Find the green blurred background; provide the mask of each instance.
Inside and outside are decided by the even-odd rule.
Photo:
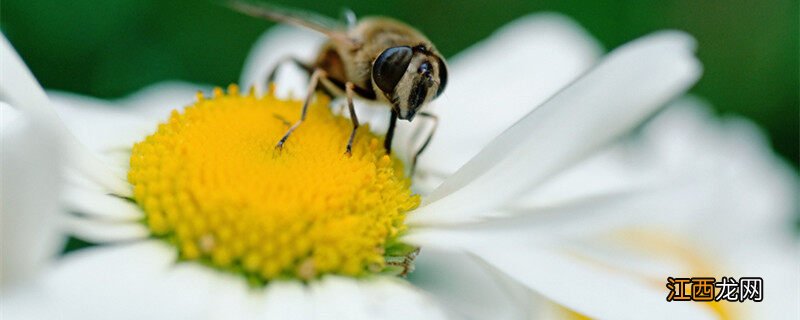
[[[347,2],[299,0],[274,2],[283,5],[312,10],[335,17],[340,15],[342,8],[349,7],[359,15],[390,15],[410,23],[425,32],[447,57],[490,35],[493,30],[522,15],[540,11],[561,12],[575,19],[610,49],[656,29],[674,28],[688,31],[699,40],[699,56],[705,67],[704,77],[692,91],[710,100],[720,112],[744,115],[758,123],[767,130],[775,149],[797,166],[800,87],[798,80],[798,29],[798,0],[751,1],[739,0],[720,1],[686,0],[664,1],[621,0],[615,1],[567,1],[563,0],[513,1],[464,0],[460,1],[383,1],[353,0]],[[152,83],[168,79],[180,79],[195,82],[222,85],[237,81],[246,55],[252,43],[271,24],[229,11],[211,1],[165,0],[1,0],[0,5],[0,26],[45,87],[71,91],[107,98],[123,96]]]

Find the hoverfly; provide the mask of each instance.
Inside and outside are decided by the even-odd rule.
[[[309,101],[318,88],[332,97],[346,97],[353,128],[346,147],[346,153],[350,155],[353,142],[359,123],[352,101],[355,95],[368,100],[383,102],[391,107],[389,126],[384,143],[387,154],[391,152],[391,145],[397,119],[411,121],[417,114],[434,120],[434,128],[414,156],[412,164],[412,173],[418,156],[429,143],[438,122],[436,116],[419,110],[443,92],[447,83],[447,66],[445,60],[428,39],[422,33],[406,24],[393,19],[382,17],[370,17],[356,21],[354,15],[350,15],[347,24],[322,16],[306,12],[291,10],[257,2],[242,0],[233,0],[229,6],[248,15],[306,28],[322,33],[328,38],[319,50],[315,62],[306,63],[294,57],[286,57],[278,62],[268,76],[268,85],[274,82],[278,68],[283,64],[289,62],[296,64],[308,73],[310,79],[300,119],[294,123],[277,143],[276,148],[281,149],[293,131],[304,122]]]

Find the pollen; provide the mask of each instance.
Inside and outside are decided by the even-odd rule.
[[[350,156],[344,150],[353,126],[349,119],[331,112],[328,98],[320,94],[312,99],[306,119],[291,136],[281,150],[276,148],[276,144],[292,124],[299,119],[302,101],[280,99],[270,94],[260,97],[252,93],[240,94],[233,84],[226,93],[218,87],[210,99],[198,94],[198,101],[180,112],[176,111],[154,133],[135,145],[132,150],[128,180],[134,187],[134,201],[146,212],[144,222],[154,237],[163,239],[176,247],[182,260],[200,262],[218,269],[239,273],[250,279],[265,282],[279,278],[313,279],[325,274],[337,274],[358,277],[387,270],[398,238],[405,230],[405,214],[419,204],[419,196],[410,192],[410,180],[404,176],[402,162],[384,152],[381,137],[374,135],[366,125],[359,127]]]

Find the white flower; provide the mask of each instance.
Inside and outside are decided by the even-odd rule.
[[[634,214],[650,217],[642,208],[658,212],[686,198],[681,190],[659,183],[681,181],[682,175],[661,171],[671,163],[658,163],[633,174],[617,148],[599,152],[693,83],[699,75],[699,66],[691,54],[693,43],[687,36],[673,31],[652,35],[616,50],[572,83],[591,63],[598,50],[574,26],[558,17],[546,16],[521,20],[452,62],[451,83],[435,110],[445,119],[435,141],[419,168],[428,174],[417,189],[427,193],[424,205],[409,215],[410,235],[403,238],[424,248],[411,282],[428,291],[424,293],[395,278],[373,277],[361,280],[330,276],[306,286],[294,281],[272,281],[264,291],[250,289],[243,279],[194,263],[175,264],[176,250],[160,240],[147,240],[151,233],[138,221],[143,215],[137,206],[106,194],[129,195],[130,191],[113,179],[114,169],[100,173],[96,166],[84,165],[66,199],[72,209],[85,215],[72,222],[82,237],[111,244],[74,253],[49,280],[53,292],[64,300],[60,305],[87,318],[119,317],[200,318],[241,318],[271,316],[279,318],[358,317],[436,318],[438,305],[444,305],[451,315],[477,318],[526,316],[533,298],[540,303],[552,301],[583,314],[603,318],[712,317],[713,313],[700,304],[666,304],[662,282],[671,274],[655,273],[652,279],[630,271],[631,265],[604,269],[600,262],[622,256],[616,252],[604,252],[600,236],[631,226],[623,222]],[[154,114],[158,122],[166,118],[164,111],[151,108],[184,105],[190,101],[168,102],[164,97],[176,97],[171,88],[143,94],[144,100],[133,98],[121,104],[134,104],[122,112],[96,106],[85,99],[60,111],[72,131],[94,150],[105,151],[141,140],[155,122],[136,118]],[[309,49],[309,38],[298,32],[274,31],[256,53],[265,58],[249,64],[243,83],[263,78],[264,61],[275,61],[275,56],[293,48]],[[27,95],[38,92],[35,83],[9,93],[25,103]],[[686,216],[706,208],[688,200],[676,209]],[[531,113],[530,109],[568,83],[565,87]],[[521,116],[521,120],[494,139],[489,139]],[[715,177],[713,170],[701,167],[694,170]],[[87,163],[91,157],[81,154],[74,163]],[[700,181],[713,187],[719,182],[709,178]],[[448,176],[436,189],[437,176]],[[658,222],[648,217],[641,222]]]
[[[620,218],[629,222],[615,226],[616,233],[625,235],[616,242],[630,249],[632,243],[639,243],[639,247],[605,261],[615,265],[628,264],[622,269],[663,281],[664,274],[720,277],[763,277],[765,293],[772,297],[761,302],[723,303],[719,308],[730,317],[760,319],[790,319],[800,317],[800,293],[797,288],[800,278],[797,268],[800,263],[800,248],[794,231],[799,192],[797,176],[789,166],[772,154],[767,140],[752,123],[740,118],[728,116],[721,120],[716,119],[704,101],[690,97],[677,101],[649,124],[635,140],[620,148],[617,156],[628,161],[621,162],[629,168],[635,163],[646,163],[640,170],[640,175],[663,174],[672,176],[671,190],[661,190],[647,199],[652,203],[662,203],[659,207],[642,205],[626,214],[622,209]],[[605,244],[594,237],[596,243]]]

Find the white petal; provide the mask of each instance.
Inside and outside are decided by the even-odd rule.
[[[793,227],[797,210],[798,184],[796,174],[770,150],[769,144],[756,127],[746,120],[735,118],[716,119],[706,104],[693,98],[679,100],[643,129],[640,137],[626,151],[646,154],[640,161],[676,176],[692,176],[706,185],[694,184],[690,195],[662,198],[662,203],[669,208],[675,202],[694,202],[695,210],[671,210],[669,214],[643,209],[633,222],[620,219],[620,228],[625,226],[640,231],[647,227],[658,230],[657,234],[669,233],[687,243],[685,251],[706,259],[704,273],[713,276],[739,276],[756,275],[772,283],[772,299],[767,303],[735,304],[744,317],[764,319],[798,316],[797,267],[800,263],[800,252]],[[675,263],[680,260],[648,247],[648,252]],[[630,236],[628,242],[640,244],[645,241]],[[735,237],[737,245],[730,245]]]
[[[409,224],[444,224],[480,220],[480,212],[499,204],[578,162],[633,128],[669,100],[689,87],[699,77],[700,67],[692,53],[694,42],[689,36],[678,32],[661,32],[633,42],[614,51],[600,64],[511,127],[445,182],[426,199],[426,204],[409,217]]]
[[[72,168],[66,168],[64,174],[65,188],[71,188],[73,187],[88,190],[104,194],[107,194],[109,191],[101,185],[90,179],[83,174],[79,171]]]
[[[139,220],[143,218],[144,214],[140,208],[135,204],[128,200],[92,190],[72,187],[66,190],[64,197],[64,203],[67,209],[75,213],[88,216],[92,218],[117,222],[131,222]]]
[[[262,296],[262,309],[259,313],[265,319],[295,319],[299,320],[306,319],[313,319],[314,309],[314,302],[310,294],[306,289],[303,284],[296,281],[277,281],[268,285],[266,294]]]
[[[603,236],[593,236],[582,239],[560,241],[560,249],[579,259],[601,267],[612,272],[637,279],[643,283],[662,284],[667,277],[677,275],[714,277],[718,280],[723,276],[753,276],[762,277],[765,283],[773,283],[770,290],[772,299],[757,303],[722,303],[715,311],[746,318],[763,319],[781,318],[781,316],[797,315],[798,292],[796,286],[798,280],[797,267],[800,262],[798,246],[795,240],[781,242],[766,238],[754,239],[738,236],[736,245],[729,244],[727,248],[714,250],[708,247],[702,237],[693,237],[692,232],[679,232],[683,230],[670,230],[669,226],[653,225],[648,228],[642,227],[635,227],[628,230],[618,230]]]
[[[176,258],[175,249],[160,241],[148,241],[127,245],[95,247],[74,252],[65,258],[60,266],[48,273],[47,282],[49,290],[65,312],[64,318],[99,319],[137,319],[150,318],[165,319],[164,315],[174,309],[169,299],[156,299],[165,296],[157,291],[157,286],[172,266]]]
[[[529,247],[509,245],[501,248],[487,246],[471,248],[471,251],[491,265],[501,270],[513,278],[556,302],[580,313],[594,318],[615,319],[714,319],[711,309],[701,304],[682,304],[670,303],[665,300],[665,294],[661,287],[638,282],[633,278],[607,271],[601,266],[589,265],[577,257]]]
[[[5,285],[27,281],[44,266],[45,261],[54,255],[63,241],[59,232],[59,201],[61,178],[61,166],[57,160],[64,153],[58,135],[28,114],[16,111],[6,104],[0,101],[0,116],[3,120],[0,129],[0,200],[0,250],[2,254],[0,261],[0,283]]]
[[[40,117],[53,117],[52,110],[49,109],[49,101],[44,91],[33,76],[17,53],[14,50],[7,38],[3,35],[0,41],[0,63],[2,63],[2,68],[0,74],[0,97],[13,106],[18,109],[33,113],[40,113]]]
[[[415,260],[415,269],[409,276],[409,281],[417,287],[428,292],[453,315],[465,319],[522,319],[529,318],[528,313],[530,309],[530,292],[516,283],[501,280],[505,276],[492,268],[488,268],[474,257],[462,252],[438,250],[426,246]]]
[[[664,184],[630,192],[616,193],[562,203],[549,207],[516,208],[489,214],[509,217],[502,219],[495,219],[455,226],[435,226],[414,228],[402,240],[426,247],[430,246],[447,249],[469,248],[486,242],[497,241],[508,241],[520,244],[537,245],[558,245],[561,239],[592,235],[606,232],[615,228],[644,227],[678,219],[685,222],[696,221],[691,219],[708,213],[714,207],[708,196],[709,185],[693,181],[665,181]]]
[[[603,197],[610,194],[618,194],[647,189],[665,181],[676,178],[660,167],[650,165],[642,159],[651,155],[639,150],[630,150],[626,144],[618,144],[599,153],[571,168],[562,172],[538,186],[523,193],[519,197],[504,205],[505,207],[516,208],[553,207],[565,203],[580,201],[597,197]]]
[[[580,201],[588,201],[608,190],[635,189],[646,191],[646,187],[661,186],[654,194],[631,202],[616,216],[604,214],[597,218],[580,217],[588,225],[595,223],[623,226],[656,225],[671,232],[684,232],[705,247],[724,251],[728,246],[728,237],[732,229],[743,239],[756,239],[778,233],[787,233],[797,207],[798,181],[787,165],[773,155],[762,135],[751,125],[740,119],[716,120],[706,107],[698,104],[697,99],[682,99],[658,115],[637,137],[562,174],[524,196],[524,205],[530,208],[549,208]],[[620,210],[618,206],[604,209]],[[710,223],[718,227],[706,228]]]
[[[314,319],[444,319],[442,311],[432,298],[403,281],[394,278],[378,277],[363,279],[357,279],[335,276],[328,276],[310,285],[311,302],[313,300]]]
[[[47,283],[57,299],[58,305],[64,308],[69,316],[79,315],[83,319],[103,319],[115,314],[115,318],[130,319],[152,318],[161,319],[248,319],[255,318],[278,319],[339,319],[343,318],[384,319],[407,319],[412,318],[443,319],[441,311],[431,298],[400,280],[377,277],[363,280],[337,277],[327,278],[308,287],[297,281],[277,281],[269,284],[265,292],[260,289],[248,287],[243,278],[218,271],[194,262],[175,263],[175,249],[160,241],[146,241],[138,244],[85,249],[72,254],[48,278]]]
[[[145,88],[122,99],[110,101],[93,98],[72,93],[53,91],[47,92],[59,114],[69,129],[84,143],[97,152],[107,152],[111,149],[122,148],[130,148],[134,142],[141,140],[156,129],[157,124],[166,120],[172,110],[181,110],[186,106],[196,101],[197,92],[204,91],[210,91],[210,87],[178,82],[163,82]]]
[[[175,248],[159,241],[146,241],[142,243],[117,248],[105,247],[97,249],[89,249],[80,257],[69,257],[66,266],[57,272],[53,285],[65,286],[69,284],[65,277],[78,277],[84,282],[70,288],[57,288],[58,296],[69,309],[69,316],[82,319],[106,319],[110,317],[118,319],[206,319],[218,301],[212,294],[228,292],[228,287],[219,280],[222,275],[211,269],[196,263],[175,264]],[[91,272],[103,272],[94,268],[103,268],[112,276],[85,274]],[[231,314],[232,318],[240,318],[235,314]]]
[[[210,313],[219,301],[215,299],[215,294],[222,294],[231,291],[227,289],[240,289],[235,286],[227,287],[233,283],[220,281],[229,275],[224,275],[218,271],[196,262],[177,263],[165,273],[155,276],[158,283],[148,288],[146,293],[154,303],[168,303],[170,310],[166,312],[167,316],[158,315],[162,319],[171,319],[175,318],[198,319],[209,318]],[[151,318],[145,313],[141,313],[138,319]],[[231,314],[230,318],[243,318],[236,314]],[[244,279],[236,279],[243,283]],[[219,290],[223,287],[227,290]],[[163,310],[158,313],[165,313]],[[242,285],[241,289],[246,288]]]
[[[60,319],[61,314],[57,311],[57,307],[51,302],[51,295],[37,282],[32,283],[27,283],[21,286],[4,286],[1,294],[0,292],[0,315],[4,319],[31,319],[36,320],[43,319]]]
[[[216,270],[195,262],[176,262],[176,249],[158,239],[129,245],[112,246],[84,249],[68,256],[62,265],[49,276],[48,282],[67,318],[86,319],[218,319],[246,319],[265,318],[263,311],[263,292],[248,286],[243,278]]]
[[[363,281],[358,281],[364,305],[363,306],[369,315],[369,319],[395,319],[399,320],[408,319],[444,319],[446,318],[441,308],[432,297],[410,285],[406,282],[396,278],[384,277],[379,277],[372,279],[367,279]]]
[[[137,115],[125,111],[117,104],[102,100],[70,93],[56,92],[49,92],[55,108],[67,127],[78,139],[93,151],[98,154],[121,148],[131,148],[134,142],[140,141],[148,134],[155,130],[157,123]]]
[[[313,319],[343,319],[364,320],[371,319],[368,315],[365,306],[365,297],[360,290],[357,279],[330,276],[310,285],[310,290],[315,303],[314,308],[315,314]]]
[[[252,314],[248,314],[249,308],[244,308],[244,302],[249,300],[232,301],[234,293],[246,294],[247,287],[243,279],[224,274],[208,267],[194,262],[178,263],[171,261],[171,266],[160,271],[151,273],[140,263],[134,263],[132,275],[148,285],[141,286],[116,279],[108,282],[106,286],[114,286],[115,292],[107,293],[108,289],[91,287],[81,290],[88,292],[91,298],[96,294],[112,294],[115,300],[103,298],[93,303],[105,304],[94,306],[92,314],[97,315],[95,319],[103,319],[106,314],[122,313],[125,319],[223,319],[219,312],[223,309],[229,311],[226,318],[244,319],[251,318]],[[160,308],[142,308],[142,305],[151,306],[164,306]],[[174,253],[174,248],[162,244],[166,249]],[[159,251],[158,255],[166,255]],[[126,258],[134,258],[131,254]],[[235,309],[230,305],[235,303]]]
[[[184,107],[196,102],[196,94],[201,91],[206,93],[208,97],[212,89],[211,86],[171,81],[159,83],[149,86],[115,102],[119,103],[128,114],[132,114],[146,118],[151,121],[162,122],[166,120],[172,110],[182,110]]]
[[[787,233],[797,206],[798,185],[796,177],[787,166],[774,156],[763,138],[752,125],[740,119],[716,120],[709,110],[695,99],[681,99],[654,118],[634,139],[626,141],[559,175],[503,207],[516,209],[525,208],[530,213],[541,217],[545,214],[536,210],[569,206],[582,201],[591,205],[593,201],[601,200],[625,190],[639,190],[626,193],[633,196],[625,206],[609,206],[595,202],[596,210],[574,220],[584,222],[587,229],[601,229],[596,224],[621,227],[654,225],[671,232],[683,232],[712,250],[725,250],[728,246],[728,235],[734,229],[741,239],[754,239],[777,233]],[[710,223],[718,227],[706,228]],[[505,224],[512,225],[520,221]]]
[[[769,233],[787,225],[797,211],[800,184],[795,173],[787,164],[773,153],[767,140],[755,125],[747,120],[733,117],[717,120],[711,112],[710,107],[695,99],[683,99],[654,119],[653,123],[645,128],[638,144],[634,146],[645,150],[638,151],[650,155],[649,161],[654,166],[663,167],[672,174],[690,175],[714,185],[719,199],[713,202],[718,209],[708,218],[719,220],[721,230],[739,227],[743,231],[759,231]]]
[[[420,158],[419,168],[450,174],[454,172],[480,151],[493,138],[581,74],[595,63],[602,51],[598,43],[578,25],[567,17],[551,13],[531,15],[517,19],[497,31],[489,38],[472,46],[449,60],[450,75],[446,90],[431,106],[431,111],[441,117],[440,126],[425,155]]]
[[[276,26],[261,36],[252,49],[244,66],[244,71],[240,80],[242,88],[249,88],[254,85],[258,92],[262,92],[266,87],[266,79],[269,73],[282,58],[295,57],[306,63],[312,62],[315,57],[314,54],[324,41],[323,37],[311,31],[285,26]],[[278,96],[285,96],[289,93],[303,94],[307,86],[308,76],[305,72],[287,62],[286,66],[281,68],[276,80]]]
[[[95,243],[113,243],[139,240],[147,238],[151,233],[143,223],[135,222],[125,222],[103,221],[70,216],[65,218],[65,231],[82,239]]]
[[[735,218],[728,216],[732,211],[726,209],[731,200],[721,190],[717,181],[704,181],[700,179],[673,179],[640,190],[574,200],[543,207],[518,208],[510,212],[497,214],[508,218],[490,220],[449,228],[433,227],[416,229],[407,236],[407,241],[428,245],[437,244],[451,247],[463,243],[468,246],[481,241],[472,235],[480,234],[480,239],[514,239],[521,242],[546,242],[557,244],[560,239],[595,235],[618,229],[657,229],[665,233],[679,234],[694,239],[698,244],[711,250],[721,250],[729,245],[729,235],[733,229],[742,241],[761,236],[768,232],[788,232],[787,220],[783,220],[781,231],[774,227],[765,230],[756,225],[750,226],[734,222]],[[708,228],[711,224],[719,228]]]
[[[800,248],[795,234],[783,234],[784,239],[764,238],[738,245],[731,245],[725,253],[726,262],[737,276],[745,276],[762,277],[764,282],[764,298],[762,302],[756,303],[745,302],[746,316],[753,319],[800,319],[800,309],[797,304],[800,299],[800,290],[798,286],[800,282]]]
[[[206,314],[206,319],[219,319],[221,320],[234,318],[239,319],[249,319],[268,318],[265,314],[258,313],[263,310],[264,298],[264,290],[257,288],[253,288],[246,283],[239,275],[222,273],[212,270],[205,266],[200,265],[196,266],[207,269],[205,273],[211,273],[214,277],[214,287],[210,291],[212,299],[209,303],[210,307]]]
[[[52,128],[64,141],[66,150],[72,164],[93,180],[119,195],[127,196],[131,194],[131,189],[124,177],[111,170],[83,145],[73,137],[58,117],[46,95],[6,38],[2,36],[0,43],[0,63],[2,63],[2,72],[0,72],[0,97],[7,100],[14,107],[27,112],[36,114],[37,120]]]

